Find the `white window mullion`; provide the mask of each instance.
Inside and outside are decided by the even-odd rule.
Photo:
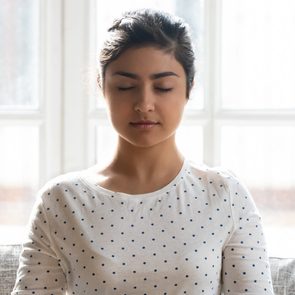
[[[205,113],[207,121],[204,127],[204,162],[211,166],[220,165],[220,130],[216,121],[216,114],[221,107],[220,96],[220,28],[220,20],[221,14],[220,1],[209,0],[204,2],[205,23],[204,26],[204,61],[205,67],[204,71],[205,107]]]
[[[98,110],[97,108],[99,100],[103,100],[102,94],[99,89],[97,80],[98,70],[99,56],[99,51],[97,39],[98,37],[97,33],[100,29],[97,25],[97,6],[98,4],[96,0],[90,0],[86,3],[88,3],[88,44],[87,54],[88,80],[87,86],[88,92],[87,100],[88,102],[87,119],[88,125],[87,130],[88,134],[87,141],[87,149],[86,166],[89,167],[97,163],[97,136],[96,129],[99,124],[103,124],[107,119],[106,112],[105,110],[100,108]]]
[[[41,49],[41,76],[40,80],[41,86],[41,94],[40,109],[44,121],[41,125],[40,148],[40,154],[45,156],[40,158],[40,186],[49,179],[61,173],[62,167],[62,144],[61,140],[62,136],[62,9],[62,2],[57,0],[48,0],[41,2],[41,13],[40,20],[41,32],[40,37]]]
[[[86,1],[73,1],[67,0],[63,1],[64,7],[64,48],[63,55],[64,67],[63,76],[64,82],[63,95],[64,101],[63,110],[64,116],[63,121],[64,127],[63,136],[63,172],[77,170],[85,167],[87,155],[87,119],[88,101],[87,84],[88,44],[87,46],[89,29],[88,24],[88,15]]]

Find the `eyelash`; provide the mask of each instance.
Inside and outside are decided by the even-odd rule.
[[[135,87],[118,87],[118,90],[121,91],[125,91],[133,89]]]
[[[173,88],[156,88],[157,90],[163,92],[167,92],[172,91]]]
[[[161,92],[168,92],[172,90],[174,88],[160,88],[159,87],[155,88],[155,89]],[[133,87],[118,87],[118,90],[121,91],[126,91],[134,89],[136,87],[131,86]]]

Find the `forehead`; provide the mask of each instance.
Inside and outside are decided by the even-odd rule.
[[[185,77],[185,73],[183,68],[181,64],[177,61],[172,53],[168,53],[163,50],[150,46],[146,47],[136,48],[130,48],[125,51],[115,60],[109,64],[106,70],[106,77],[113,77],[115,73],[121,71],[133,73],[141,77],[150,76],[153,74],[164,72],[174,72],[177,76],[181,77]]]

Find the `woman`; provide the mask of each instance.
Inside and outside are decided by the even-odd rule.
[[[100,171],[95,166],[83,171],[66,174],[50,181],[41,191],[31,223],[31,229],[21,255],[17,281],[12,294],[85,294],[220,294],[273,294],[270,271],[260,216],[249,193],[231,173],[217,169],[196,166],[180,153],[175,142],[175,133],[179,124],[193,84],[194,76],[194,56],[187,26],[179,19],[165,13],[148,10],[140,10],[126,13],[119,19],[115,20],[100,56],[101,70],[99,80],[108,108],[110,119],[118,135],[118,143],[115,155],[109,165]]]

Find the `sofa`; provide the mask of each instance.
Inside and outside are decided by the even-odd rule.
[[[295,258],[284,258],[270,257],[270,264],[271,268],[272,278],[274,289],[276,295],[295,295]],[[21,251],[21,245],[0,245],[0,295],[8,295],[12,290],[14,284],[20,251]]]

